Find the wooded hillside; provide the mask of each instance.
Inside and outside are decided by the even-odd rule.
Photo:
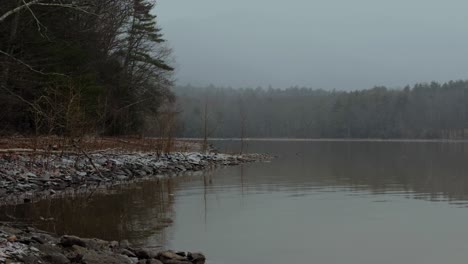
[[[171,51],[165,46],[163,37],[154,14],[155,1],[148,0],[2,0],[0,4],[0,104],[3,108],[0,113],[1,133],[81,135],[85,133],[115,135],[141,133],[158,125],[161,107],[173,101],[174,97],[170,90],[172,83]]]
[[[329,91],[295,87],[287,89],[256,89],[248,88],[240,89],[209,87],[177,87],[176,92],[179,98],[179,107],[182,112],[180,119],[184,127],[179,136],[192,137],[204,137],[204,130],[211,137],[276,137],[303,138],[464,138],[468,137],[468,81],[453,81],[443,84],[435,83],[419,84],[401,89],[391,89],[383,87],[357,91]]]

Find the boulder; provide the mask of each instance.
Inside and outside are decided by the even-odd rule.
[[[192,262],[190,261],[185,257],[179,255],[172,251],[162,251],[164,252],[160,252],[156,257],[156,259],[160,260],[163,264],[192,264]]]
[[[166,260],[168,261],[163,261],[163,264],[192,264],[192,262],[188,260]]]
[[[206,258],[202,253],[189,253],[187,257],[193,264],[205,264]]]
[[[95,252],[91,251],[86,254],[82,257],[81,263],[86,264],[131,264],[133,263],[130,258],[127,257],[122,255],[114,254],[106,254],[108,255],[102,254],[103,253],[98,254]]]
[[[135,253],[127,249],[124,248],[120,250],[120,252],[121,254],[132,258],[137,257]]]
[[[55,264],[66,264],[70,263],[70,260],[64,255],[60,253],[53,253],[44,256],[43,259],[46,263]]]
[[[86,247],[86,244],[84,240],[78,237],[74,236],[62,236],[60,240],[60,244],[64,247],[73,247],[71,246],[77,245],[81,247]]]
[[[149,250],[143,249],[138,249],[140,250],[135,250],[135,255],[140,259],[151,259],[157,257],[158,254]]]

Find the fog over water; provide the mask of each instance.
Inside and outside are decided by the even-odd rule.
[[[165,36],[174,52],[178,67],[177,76],[179,84],[207,85],[211,83],[223,86],[261,86],[286,87],[295,85],[329,89],[363,89],[378,85],[393,87],[433,80],[442,82],[455,79],[464,79],[468,70],[468,17],[468,2],[459,0],[436,1],[432,0],[391,1],[373,0],[326,0],[293,0],[289,1],[267,0],[205,0],[201,1],[185,0],[160,0],[156,12]]]

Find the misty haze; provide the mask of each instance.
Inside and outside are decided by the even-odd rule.
[[[468,210],[468,3],[462,1],[342,0],[330,1],[224,0],[3,0],[0,4],[0,200],[0,263],[173,264],[305,263],[338,264],[410,263],[415,264],[464,263],[468,257],[468,231],[465,227]]]

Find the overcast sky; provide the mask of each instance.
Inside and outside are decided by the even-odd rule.
[[[215,85],[239,87],[271,86],[281,88],[295,85],[328,89],[363,89],[378,85],[397,87],[418,82],[443,81],[454,79],[468,79],[468,0],[270,0],[159,0],[156,11],[165,36],[174,51],[177,67],[177,79],[179,84],[207,85],[211,83]]]

